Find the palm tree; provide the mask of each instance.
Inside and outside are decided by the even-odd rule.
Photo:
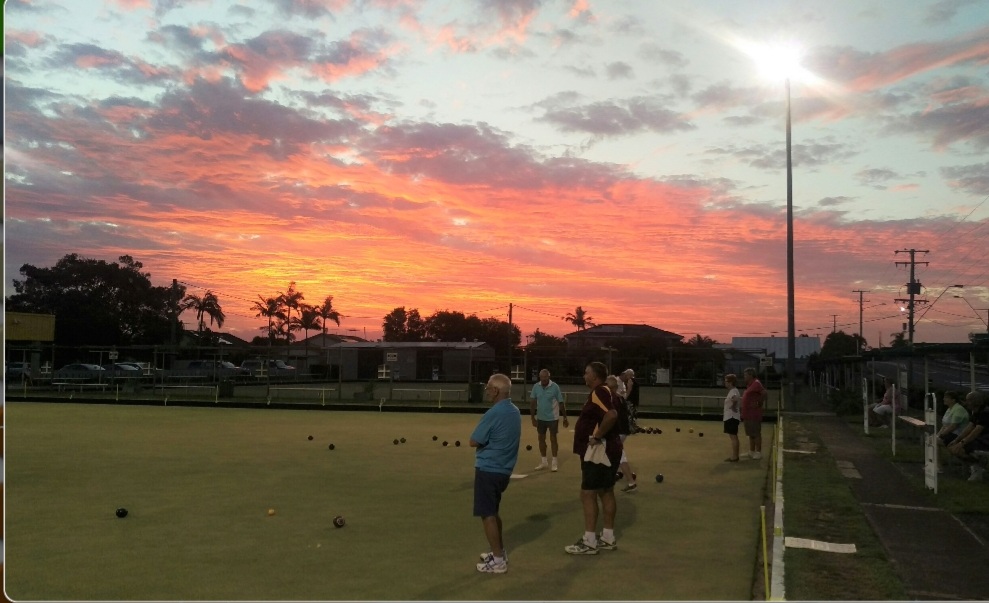
[[[333,296],[327,296],[324,301],[323,304],[315,307],[322,321],[323,334],[326,335],[328,321],[333,320],[339,327],[341,317],[340,313],[333,309],[332,303],[333,299]]]
[[[217,297],[211,290],[207,290],[205,294],[201,297],[194,294],[187,294],[180,304],[180,311],[191,309],[195,310],[198,322],[198,331],[200,340],[205,327],[205,317],[208,316],[210,321],[210,326],[212,326],[215,320],[218,328],[222,328],[225,317]]]
[[[319,311],[319,307],[312,306],[307,304],[300,304],[300,316],[290,320],[294,330],[303,329],[305,334],[305,339],[308,339],[308,330],[318,330],[323,328],[322,320]]]
[[[259,300],[254,302],[251,308],[257,312],[256,317],[264,317],[268,318],[267,335],[270,345],[274,338],[275,331],[274,330],[273,319],[278,318],[284,321],[284,315],[282,311],[279,298],[273,297],[266,298],[258,294]],[[260,329],[265,331],[265,326]]]
[[[716,342],[712,338],[705,336],[701,336],[700,334],[697,334],[692,338],[685,344],[696,348],[713,348]]]
[[[285,316],[285,320],[288,327],[286,334],[287,341],[290,343],[292,337],[291,332],[293,323],[291,319],[292,309],[298,310],[304,298],[303,294],[295,289],[296,281],[291,281],[287,292],[280,293],[278,299],[282,308],[286,309]]]
[[[577,306],[574,313],[568,313],[564,319],[565,321],[569,322],[579,331],[584,330],[589,326],[595,326],[591,321],[592,317],[588,316],[585,311],[581,306]]]

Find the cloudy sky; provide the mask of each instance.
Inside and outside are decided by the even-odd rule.
[[[445,309],[507,319],[509,303],[524,335],[537,329],[559,335],[572,330],[562,317],[579,305],[598,323],[645,323],[686,335],[729,341],[732,336],[786,335],[786,264],[785,75],[770,65],[796,51],[800,64],[791,70],[797,333],[824,336],[835,327],[857,333],[862,289],[866,338],[871,346],[886,345],[907,319],[895,299],[907,297],[909,249],[915,249],[925,305],[918,305],[917,341],[966,341],[968,332],[985,330],[989,297],[989,3],[979,0],[686,1],[576,0],[275,0],[240,4],[191,0],[8,0],[5,4],[5,294],[24,263],[47,267],[69,252],[106,260],[130,253],[163,285],[176,278],[194,292],[215,291],[228,315],[225,329],[250,339],[266,323],[249,310],[252,300],[285,291],[292,280],[312,304],[330,294],[345,317],[342,327],[379,337],[382,317],[397,306],[416,307],[424,316]]]

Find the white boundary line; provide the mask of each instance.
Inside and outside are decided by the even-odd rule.
[[[784,563],[785,541],[783,527],[783,507],[784,503],[783,488],[783,416],[779,415],[777,422],[777,440],[776,445],[779,451],[776,455],[776,491],[774,503],[774,529],[770,593],[768,593],[767,600],[776,601],[785,601],[785,585],[784,580],[785,572]]]

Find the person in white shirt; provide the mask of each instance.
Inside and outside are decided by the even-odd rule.
[[[730,457],[725,460],[727,462],[739,462],[739,446],[738,431],[740,420],[739,404],[741,397],[739,391],[736,386],[737,382],[737,377],[733,374],[727,374],[724,379],[725,387],[729,390],[726,396],[724,403],[723,419],[724,423],[724,433],[728,435],[731,442],[732,452]]]

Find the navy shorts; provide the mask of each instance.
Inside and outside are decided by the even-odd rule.
[[[552,435],[556,435],[558,432],[558,426],[559,420],[547,421],[541,420],[537,420],[537,431],[538,435],[543,436],[548,430]]]
[[[730,418],[724,421],[724,433],[731,435],[737,435],[740,423],[739,419]]]
[[[477,517],[489,517],[498,515],[502,494],[506,490],[510,480],[510,475],[488,472],[475,468],[473,515]]]
[[[581,465],[582,480],[581,485],[581,490],[608,490],[613,488],[617,478],[617,473],[618,467],[615,465],[609,466],[582,460]]]

